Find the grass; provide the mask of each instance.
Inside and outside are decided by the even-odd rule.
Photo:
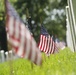
[[[8,62],[1,63],[0,66],[0,75],[76,75],[76,53],[71,52],[69,48],[65,48],[65,49],[60,51],[59,53],[50,55],[49,59],[46,55],[44,59],[44,53],[42,53],[43,58],[43,62],[42,66],[38,66],[34,64],[33,65],[33,69],[31,63],[31,62],[27,60],[23,59],[19,59]],[[11,73],[13,74],[10,74]]]

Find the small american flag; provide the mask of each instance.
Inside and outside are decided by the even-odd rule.
[[[6,14],[6,28],[8,29],[7,34],[9,34],[9,40],[8,40],[12,46],[14,52],[19,56],[23,58],[26,58],[30,60],[36,64],[39,65],[41,65],[42,61],[41,52],[40,54],[39,47],[38,49],[35,41],[33,38],[34,37],[31,37],[29,30],[26,28],[23,22],[20,18],[19,16],[13,7],[8,0],[5,0]]]
[[[38,45],[39,49],[49,55],[49,54],[53,54],[54,53],[58,50],[56,46],[56,45],[53,40],[50,36],[47,31],[42,24],[41,29],[40,40]]]
[[[65,44],[65,42],[59,41],[61,42],[56,42],[57,47],[62,50],[66,47]]]

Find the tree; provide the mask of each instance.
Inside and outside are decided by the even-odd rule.
[[[52,34],[53,31],[54,34],[52,35],[58,35],[59,39],[61,40],[65,40],[66,38],[66,18],[65,7],[67,4],[67,0],[50,0],[50,13],[49,11],[48,16],[45,20],[44,23],[49,26],[46,26],[50,34]]]
[[[49,0],[30,0],[32,1],[28,0],[17,0],[17,3],[16,1],[14,5],[17,5],[15,6],[17,10],[20,15],[21,16],[26,15],[27,16],[26,12],[27,14],[27,8],[29,11],[29,13],[32,19],[35,23],[33,26],[34,28],[36,25],[36,29],[34,33],[36,37],[34,37],[38,39],[35,40],[39,39],[37,38],[39,36],[40,30],[40,25],[39,27],[41,20],[40,22],[40,17],[42,17],[42,23],[43,21],[47,16],[44,10],[45,8],[46,10],[47,4],[49,7]],[[49,10],[48,8],[47,10]],[[34,31],[34,30],[33,29],[33,31]],[[36,30],[37,30],[37,31],[36,32]]]
[[[40,33],[40,23],[43,22],[43,23],[47,29],[50,34],[52,34],[52,30],[53,32],[53,33],[58,35],[60,39],[65,39],[65,35],[66,31],[65,33],[66,25],[66,20],[65,11],[65,7],[67,3],[67,0],[30,0],[32,1],[28,0],[17,0],[16,4],[15,2],[16,8],[18,11],[20,15],[20,16],[27,15],[26,12],[28,11],[25,9],[29,8],[28,9],[31,17],[33,18],[31,19],[35,21],[36,29],[34,33],[37,39],[35,40],[39,39],[37,38]],[[41,21],[40,19],[41,17]],[[54,13],[56,14],[53,14]]]
[[[65,7],[67,4],[67,0],[9,0],[13,5],[19,14],[21,18],[22,18],[28,15],[25,13],[27,13],[27,9],[29,10],[29,14],[31,17],[33,23],[35,23],[31,26],[33,26],[33,30],[35,37],[35,38],[38,42],[38,37],[40,33],[40,29],[41,23],[43,23],[47,29],[50,35],[51,33],[52,35],[52,31],[55,35],[56,33],[60,39],[65,39],[66,23],[65,8]],[[4,4],[2,4],[2,1],[0,3],[1,5],[0,9],[2,11],[0,12],[5,12],[4,8]],[[1,16],[1,13],[0,14]],[[4,16],[4,13],[3,14]]]

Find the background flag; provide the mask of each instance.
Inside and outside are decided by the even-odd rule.
[[[66,47],[65,44],[65,42],[63,42],[59,41],[61,42],[56,42],[57,47],[62,50]]]
[[[49,55],[50,54],[52,54],[56,52],[57,51],[59,50],[57,49],[56,45],[53,40],[50,36],[47,31],[44,27],[45,26],[41,25],[41,29],[40,40],[38,45],[39,49]]]
[[[12,46],[13,50],[18,56],[29,59],[30,60],[36,64],[39,65],[41,65],[42,60],[40,51],[39,50],[37,47],[35,40],[34,40],[32,36],[32,39],[29,31],[25,26],[23,22],[20,18],[19,16],[13,7],[10,3],[10,2],[7,1],[9,0],[5,0],[6,14],[6,27],[8,31],[7,32],[9,35],[9,39],[8,40]]]

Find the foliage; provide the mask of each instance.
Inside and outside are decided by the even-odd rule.
[[[6,0],[0,0],[0,32],[2,32],[2,31],[5,26],[5,6],[4,3],[5,5],[4,1]],[[14,0],[8,0],[13,3],[17,0],[12,1]]]
[[[49,59],[46,55],[44,58],[44,53],[42,54],[43,56],[43,62],[42,66],[37,66],[33,64],[33,69],[31,65],[31,64],[28,60],[22,59],[20,59],[12,61],[12,63],[10,66],[10,62],[1,63],[0,66],[0,75],[9,75],[11,69],[12,70],[13,70],[14,75],[31,75],[29,74],[34,75],[75,75],[76,73],[76,66],[75,68],[76,64],[76,53],[71,52],[69,48],[65,48],[65,49],[56,54],[54,54],[50,55]]]
[[[65,40],[66,38],[66,34],[65,36],[66,32],[66,22],[65,11],[65,7],[67,4],[67,0],[30,0],[32,1],[28,0],[20,0],[22,1],[16,0],[18,1],[14,3],[16,4],[14,4],[17,10],[21,17],[22,16],[27,15],[25,16],[29,15],[27,13],[27,9],[30,11],[28,12],[32,18],[32,20],[36,23],[33,25],[33,29],[32,32],[33,32],[35,36],[34,36],[36,40],[37,42],[38,40],[38,38],[40,37],[38,37],[40,33],[40,28],[41,24],[39,23],[43,23],[47,29],[50,35],[58,35],[58,38],[62,40]],[[54,18],[52,21],[52,16],[54,16]],[[54,12],[52,11],[57,10]],[[53,31],[54,34],[52,34]],[[61,16],[60,14],[61,12]],[[57,12],[58,11],[60,12]],[[56,14],[53,14],[54,13]]]
[[[60,40],[65,40],[66,38],[66,34],[65,36],[66,32],[66,16],[64,15],[66,15],[65,11],[65,7],[67,4],[67,0],[50,0],[50,12],[48,13],[48,17],[46,18],[44,22],[47,26],[46,27],[51,35],[55,35],[53,36],[57,35]]]
[[[47,29],[50,35],[51,34],[53,33],[51,32],[55,33],[52,35],[55,35],[55,34],[58,35],[59,38],[61,39],[65,39],[66,22],[65,19],[66,21],[65,12],[65,7],[67,4],[67,0],[30,0],[32,1],[28,0],[9,0],[11,3],[15,8],[19,14],[22,18],[26,18],[24,17],[28,15],[27,13],[27,9],[30,11],[28,12],[30,15],[32,19],[32,21],[34,21],[35,22],[33,26],[34,28],[33,27],[33,32],[35,36],[35,38],[37,41],[39,37],[38,37],[40,33],[40,29],[41,23],[43,23]],[[0,11],[0,25],[5,25],[5,19],[4,21],[5,11],[4,0],[1,1],[1,0],[0,1],[0,6],[1,4]],[[61,11],[64,11],[60,14],[62,15],[59,15]],[[54,19],[51,18],[54,16]],[[55,12],[53,11],[56,10]],[[58,11],[60,12],[57,12]]]

